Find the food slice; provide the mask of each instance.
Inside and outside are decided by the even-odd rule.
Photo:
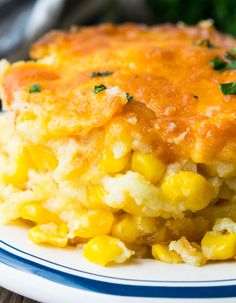
[[[68,32],[55,31],[48,34],[31,47],[31,60],[12,64],[1,60],[0,91],[5,110],[0,116],[0,222],[6,224],[16,219],[23,220],[29,224],[29,236],[37,245],[46,243],[60,247],[81,244],[85,245],[84,256],[93,262],[103,265],[124,262],[130,258],[141,255],[170,263],[186,262],[197,266],[205,264],[209,260],[223,260],[235,257],[235,231],[217,231],[212,228],[218,218],[235,221],[236,162],[235,69],[235,40],[228,36],[220,34],[209,24],[204,23],[194,27],[168,25],[148,27],[131,24],[117,26],[109,25],[74,29]]]

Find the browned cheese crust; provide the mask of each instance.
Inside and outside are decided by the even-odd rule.
[[[1,81],[3,99],[9,108],[15,112],[16,125],[26,110],[33,111],[34,115],[43,117],[48,136],[84,136],[95,129],[109,126],[110,121],[115,121],[130,128],[134,128],[140,132],[156,154],[168,163],[187,158],[199,163],[209,162],[215,159],[236,163],[236,95],[224,95],[219,87],[220,83],[235,81],[236,71],[231,69],[220,73],[209,66],[209,61],[216,56],[224,57],[225,52],[236,45],[233,38],[217,33],[214,28],[201,26],[191,27],[166,25],[149,27],[130,24],[116,26],[108,24],[94,27],[80,28],[67,32],[55,31],[48,34],[32,46],[31,57],[38,60],[13,64],[3,75]],[[108,94],[106,89],[97,94],[93,92],[94,86],[103,84],[108,88],[116,87],[134,97],[126,104],[119,94]],[[29,86],[35,83],[41,84],[41,93],[29,94]],[[196,45],[196,40],[208,39],[215,47],[210,49],[205,45]],[[91,77],[91,72],[112,71],[111,75],[104,77]],[[137,117],[137,123],[133,125],[127,123],[128,117]]]

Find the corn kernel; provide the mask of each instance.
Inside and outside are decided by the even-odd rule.
[[[182,171],[171,176],[163,183],[161,187],[162,191],[169,201],[175,204],[184,203],[186,209],[190,210],[194,212],[206,207],[211,201],[214,197],[214,191],[211,185],[204,177],[199,174],[188,171]]]
[[[112,229],[112,236],[116,237],[127,243],[135,243],[138,237],[142,237],[143,236],[152,234],[156,232],[157,228],[156,219],[147,217],[135,216],[129,214],[125,214],[117,223],[115,223]]]
[[[27,121],[30,120],[35,120],[37,116],[33,112],[29,110],[25,110],[25,111],[21,113],[18,117],[18,121],[21,122]]]
[[[14,165],[13,170],[12,170],[8,172],[4,173],[2,177],[4,182],[8,184],[12,184],[15,186],[17,186],[27,181],[29,169],[33,167],[33,164],[25,147],[21,147],[18,154],[16,159],[14,161]]]
[[[95,209],[97,210],[92,210],[87,212],[87,213],[80,215],[80,216],[77,220],[73,222],[72,232],[73,236],[75,236],[85,238],[91,238],[100,235],[104,235],[109,234],[110,231],[114,220],[114,217],[111,211],[104,209]]]
[[[58,164],[58,163],[57,159],[52,151],[49,147],[45,146],[39,146],[41,145],[36,146],[30,145],[32,146],[27,146],[27,149],[32,160],[36,168],[40,170],[40,169],[47,170],[52,170],[56,168]]]
[[[117,173],[121,172],[126,169],[130,161],[130,153],[129,153],[122,157],[118,158],[114,158],[114,154],[110,151],[108,151],[103,154],[103,155],[101,163],[101,168],[102,166],[103,171],[109,174],[112,173]]]
[[[62,223],[58,216],[49,211],[45,208],[39,204],[33,203],[28,203],[22,207],[20,214],[23,219],[31,221],[37,224],[44,224],[50,222]]]
[[[163,175],[166,168],[166,165],[160,160],[156,158],[151,154],[144,153],[136,151],[135,151],[132,156],[131,167],[132,170],[141,174],[145,177],[145,179],[153,183],[157,183]]]
[[[143,212],[144,207],[143,204],[137,205],[137,204],[134,199],[127,195],[125,198],[125,200],[123,202],[125,206],[122,207],[124,211],[130,214],[138,216],[142,216],[146,215],[145,212]]]
[[[175,264],[178,263],[182,263],[183,261],[181,257],[177,252],[169,250],[168,245],[162,244],[156,244],[152,246],[152,254],[155,259],[167,263]]]
[[[112,262],[121,263],[122,263],[128,260],[134,253],[134,252],[126,248],[126,247],[122,241],[113,237],[105,235],[101,236],[98,236],[92,239],[86,244],[83,252],[83,256],[91,262],[94,263],[104,266]]]
[[[210,231],[206,233],[202,240],[201,244],[203,253],[206,257],[207,259],[214,260],[226,260],[232,258],[236,255],[236,234],[222,234]]]
[[[68,242],[67,232],[67,228],[65,224],[62,224],[58,225],[54,223],[49,223],[47,224],[37,225],[30,229],[28,233],[31,241],[37,244],[49,243],[50,244],[57,247],[66,247]]]
[[[103,202],[105,197],[106,193],[105,189],[102,186],[96,185],[92,186],[88,186],[87,189],[87,198],[85,202],[84,201],[84,205],[90,209],[103,208],[108,208],[108,206]]]

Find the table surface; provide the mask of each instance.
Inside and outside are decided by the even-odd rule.
[[[5,289],[0,287],[0,303],[37,303],[36,301],[23,297],[17,294],[11,292]]]

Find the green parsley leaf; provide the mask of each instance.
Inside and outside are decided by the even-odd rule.
[[[209,64],[214,70],[221,71],[225,68],[227,63],[222,59],[219,57],[217,56],[213,58],[209,63]]]
[[[93,90],[92,91],[96,94],[100,92],[101,91],[105,90],[106,88],[106,86],[102,84],[97,86],[96,84]]]
[[[232,70],[236,69],[236,61],[231,61],[233,62],[227,63],[226,68],[226,69],[231,70]]]
[[[235,95],[236,93],[236,82],[230,82],[228,83],[223,83],[219,85],[219,86],[221,90],[224,95]]]
[[[104,71],[102,72],[92,72],[90,75],[90,77],[103,77],[108,76],[113,74],[115,72],[109,71]]]
[[[29,93],[31,94],[32,93],[36,93],[41,92],[41,85],[39,84],[32,84],[29,88]]]
[[[198,40],[194,41],[194,45],[199,46],[204,46],[208,48],[215,48],[215,46],[211,43],[209,39],[200,39],[202,40]]]
[[[221,72],[225,70],[232,70],[236,69],[236,47],[234,51],[234,49],[232,49],[224,54],[225,58],[228,60],[228,61],[225,61],[221,58],[218,56],[214,57],[209,63],[209,64],[213,69],[218,71]],[[234,53],[235,50],[235,55]],[[233,52],[231,51],[233,50]]]
[[[127,91],[126,93],[126,97],[129,103],[133,98],[135,97],[131,96]]]

